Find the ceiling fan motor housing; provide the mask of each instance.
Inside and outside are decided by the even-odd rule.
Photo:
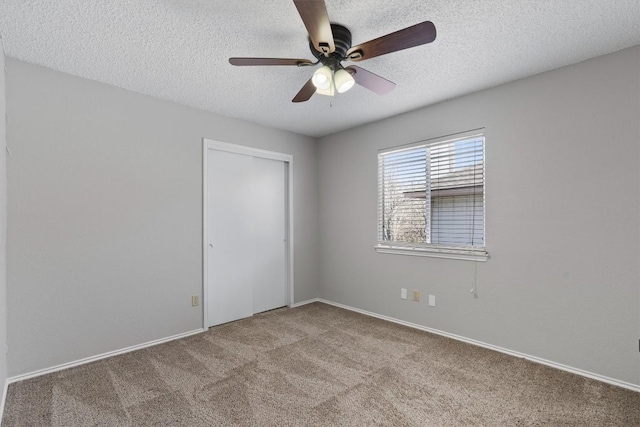
[[[347,51],[351,48],[352,40],[350,31],[344,26],[336,24],[331,24],[331,30],[333,34],[335,47],[335,51],[327,55],[316,50],[312,42],[309,43],[311,52],[322,64],[327,66],[334,70],[341,67],[340,62],[345,59]]]

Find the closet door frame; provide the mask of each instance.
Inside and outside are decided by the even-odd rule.
[[[294,299],[294,264],[293,260],[294,248],[293,195],[293,155],[271,151],[235,144],[203,138],[203,191],[202,206],[203,210],[202,255],[203,269],[202,298],[203,330],[208,331],[208,255],[209,251],[208,230],[208,160],[209,150],[223,151],[285,162],[287,180],[285,192],[286,208],[285,228],[287,241],[285,258],[286,264],[286,293],[288,298],[287,305],[292,306]]]

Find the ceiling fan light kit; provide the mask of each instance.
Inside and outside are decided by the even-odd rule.
[[[333,96],[335,91],[331,90],[331,86],[339,93],[343,93],[352,88],[355,84],[355,80],[348,71],[342,68],[335,71],[328,66],[324,65],[313,73],[312,81],[313,85],[317,88],[316,93],[323,95]]]
[[[403,29],[353,47],[351,45],[351,33],[346,27],[330,23],[324,0],[293,0],[296,7],[309,34],[309,46],[312,54],[318,61],[314,63],[306,59],[262,58],[230,58],[229,62],[236,66],[285,65],[303,67],[322,64],[292,100],[294,102],[306,102],[315,93],[323,95],[334,96],[335,92],[344,93],[357,84],[381,95],[388,93],[395,88],[395,83],[357,66],[343,67],[342,61],[359,61],[433,42],[436,37],[436,29],[432,22],[426,21]]]

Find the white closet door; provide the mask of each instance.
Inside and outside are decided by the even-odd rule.
[[[286,306],[286,238],[285,224],[286,225],[285,163],[281,161],[258,158],[254,158],[254,214],[253,219],[254,243],[254,275],[253,312],[257,313],[276,308]]]
[[[208,320],[211,326],[247,317],[253,314],[252,292],[254,279],[252,266],[248,259],[252,259],[252,196],[253,179],[251,175],[252,157],[222,151],[210,150],[208,154],[208,215],[209,253],[208,276],[209,285],[208,294]]]
[[[208,251],[208,297],[207,312],[209,327],[250,316],[255,313],[286,305],[286,223],[285,162],[216,150],[208,150],[208,215],[207,222],[209,246]]]

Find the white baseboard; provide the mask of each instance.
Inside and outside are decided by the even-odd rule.
[[[479,341],[409,322],[371,312],[353,307],[319,298],[316,298],[317,301],[366,315],[421,330],[450,338],[467,343],[489,349],[551,367],[620,387],[634,391],[640,392],[640,385],[630,383],[590,372],[544,359]]]
[[[42,369],[28,373],[15,376],[7,379],[5,387],[5,396],[8,384],[44,375],[66,369],[89,363],[106,358],[153,346],[167,342],[183,338],[203,332],[203,328],[187,332],[156,340],[105,353],[62,364],[48,368]],[[4,399],[2,405],[1,412],[4,408]]]
[[[544,359],[464,337],[413,323],[327,300],[320,298],[315,298],[292,304],[291,309],[316,302],[320,302],[391,322],[443,336],[517,357],[589,378],[634,391],[640,392],[640,385],[630,383],[579,369]],[[8,378],[5,382],[3,388],[3,393],[0,399],[0,421],[4,411],[7,392],[9,384],[93,362],[99,360],[175,340],[200,333],[205,330],[201,328],[195,330],[148,342],[66,363],[55,366]]]
[[[320,301],[325,302],[318,298],[314,298],[312,299],[296,303],[294,303],[289,306],[290,308],[294,308]]]
[[[0,421],[1,419],[1,414],[4,408],[4,400],[6,397],[6,391],[9,384],[66,369],[100,360],[105,358],[114,356],[156,345],[204,332],[204,328],[195,330],[148,342],[113,351],[93,356],[43,369],[24,374],[18,375],[7,379],[4,386],[5,392],[0,400]],[[296,303],[290,305],[291,308],[299,307],[311,303],[320,301],[319,297],[312,299]]]
[[[8,388],[9,382],[7,378],[4,383],[2,394],[0,401],[0,423],[3,418],[5,405]]]

